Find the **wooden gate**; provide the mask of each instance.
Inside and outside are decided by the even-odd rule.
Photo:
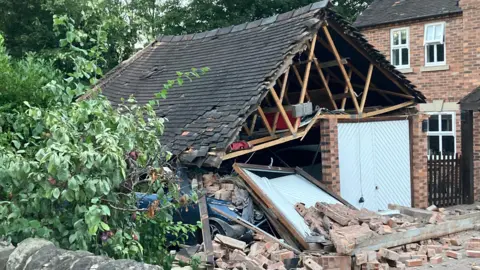
[[[435,205],[439,207],[443,207],[461,204],[464,203],[464,187],[462,179],[462,160],[460,154],[454,155],[433,155],[429,157],[428,164],[428,197],[429,205]]]

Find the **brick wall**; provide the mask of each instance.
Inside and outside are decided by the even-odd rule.
[[[340,195],[340,178],[339,165],[338,142],[338,119],[321,119],[320,122],[320,140],[321,146],[322,168],[322,181],[327,183],[328,187],[337,194]]]
[[[412,116],[410,120],[411,126],[411,136],[412,152],[411,161],[413,166],[412,171],[412,180],[413,206],[420,208],[428,207],[428,196],[427,155],[425,154],[427,151],[427,138],[426,133],[422,131],[422,121],[428,119],[428,115],[422,114],[417,114],[419,115]]]
[[[371,28],[362,29],[362,33],[366,36],[370,43],[390,59],[390,30],[396,28],[409,27],[410,35],[410,65],[412,72],[405,74],[427,98],[428,102],[439,99],[449,102],[457,102],[467,94],[480,85],[480,0],[460,0],[460,5],[464,14],[439,17],[379,26]],[[436,71],[421,71],[425,61],[425,51],[423,43],[425,23],[446,22],[446,28],[446,63],[449,67],[448,70]],[[475,132],[480,129],[480,117],[476,113],[474,130],[474,167],[475,199],[480,202],[480,132]],[[461,153],[461,130],[460,111],[456,111],[457,152]],[[417,151],[419,155],[426,155],[426,147],[424,152]]]
[[[362,31],[372,45],[386,55],[387,59],[390,59],[390,30],[396,28],[409,27],[410,35],[410,66],[414,71],[410,73],[405,73],[406,77],[413,82],[426,97],[429,102],[435,99],[442,99],[448,102],[457,102],[470,91],[463,90],[463,79],[462,74],[464,69],[463,64],[464,59],[463,52],[463,21],[462,16],[455,16],[402,23],[392,24],[376,28],[366,29]],[[439,71],[420,71],[425,64],[424,29],[425,23],[446,22],[446,62],[449,66],[449,70]]]

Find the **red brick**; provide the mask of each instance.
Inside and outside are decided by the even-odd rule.
[[[461,253],[449,250],[447,251],[446,251],[445,255],[448,257],[457,259],[461,259],[462,258],[462,254]]]
[[[268,265],[267,268],[267,270],[286,270],[286,269],[283,262],[276,262],[276,263]]]
[[[412,259],[420,259],[422,260],[424,264],[428,262],[428,260],[427,255],[414,255],[413,254]]]
[[[444,248],[443,247],[442,245],[427,245],[427,249],[434,249],[436,253],[442,253]]]
[[[405,264],[406,264],[406,266],[410,267],[421,266],[423,265],[423,261],[420,259],[409,259],[411,260],[407,260]]]
[[[439,264],[443,262],[443,257],[440,255],[435,255],[435,256],[430,258],[430,263],[435,264]]]
[[[474,250],[466,250],[466,255],[467,257],[476,258],[480,258],[480,251]]]
[[[271,255],[271,259],[274,261],[282,261],[286,259],[291,259],[295,257],[294,253],[292,251],[286,250],[277,250],[279,251],[274,251]]]

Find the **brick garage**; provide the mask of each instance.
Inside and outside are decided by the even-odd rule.
[[[401,70],[408,79],[414,83],[427,98],[428,103],[419,108],[426,113],[447,112],[455,112],[456,153],[463,153],[461,138],[461,112],[457,103],[465,96],[480,85],[480,38],[480,12],[478,0],[452,0],[399,2],[391,0],[374,1],[371,5],[357,20],[355,24],[376,48],[391,59],[391,29],[408,28],[409,46],[410,55],[409,68]],[[425,60],[425,48],[424,44],[425,24],[445,22],[445,65],[436,67],[426,67]],[[475,200],[480,200],[480,132],[473,132],[474,136],[473,148],[474,153],[473,170],[474,186],[473,191]],[[479,113],[475,112],[474,130],[478,131],[480,118]],[[418,151],[418,155],[426,155],[428,151],[422,152]],[[415,169],[422,166],[414,164]]]
[[[424,208],[428,206],[427,168],[427,156],[423,154],[426,150],[427,146],[427,142],[426,133],[422,131],[422,123],[428,116],[423,114],[408,116],[411,147],[410,149],[411,169],[410,182],[411,180],[411,190],[412,206]],[[338,126],[339,123],[337,119],[323,119],[320,124],[320,133],[322,161],[322,169],[323,181],[336,193],[341,195],[340,183],[341,179],[340,170],[339,148],[338,135],[339,137]],[[376,119],[371,119],[370,121],[376,121]],[[397,119],[397,117],[392,117],[392,119]]]

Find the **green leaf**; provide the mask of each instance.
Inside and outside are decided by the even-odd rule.
[[[41,223],[37,220],[32,220],[29,222],[29,226],[34,229],[37,229],[41,227]]]
[[[59,188],[55,188],[52,193],[53,197],[56,199],[58,199],[60,195],[60,191]]]
[[[101,206],[102,214],[105,215],[110,216],[111,214],[110,209],[109,207],[105,205],[101,205],[100,208]]]
[[[100,223],[101,228],[105,231],[109,231],[110,229],[109,225],[103,222]]]
[[[74,179],[73,177],[68,180],[68,188],[75,191],[79,190],[79,186],[75,178]]]
[[[71,244],[75,242],[77,237],[76,233],[75,233],[69,236],[69,243]]]
[[[20,149],[21,145],[21,143],[20,142],[16,140],[12,140],[13,145],[14,143],[15,148]]]

